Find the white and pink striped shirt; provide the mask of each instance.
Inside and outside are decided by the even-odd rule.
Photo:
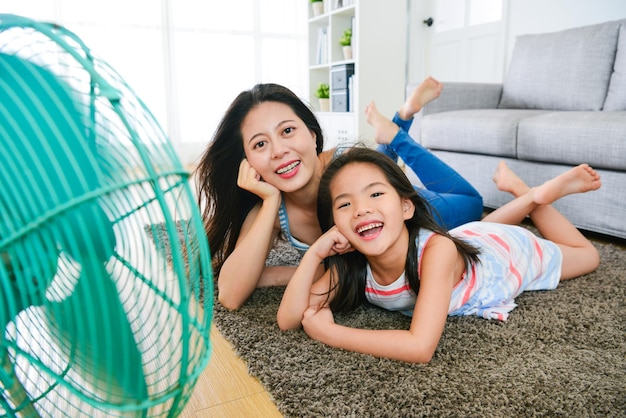
[[[463,240],[480,249],[479,263],[472,265],[463,278],[454,288],[448,310],[448,315],[475,315],[490,319],[506,320],[509,312],[515,308],[514,298],[526,290],[547,290],[556,288],[560,279],[562,255],[560,249],[554,243],[538,237],[527,229],[522,227],[485,222],[471,222],[451,230],[450,234]],[[366,283],[366,298],[370,303],[392,311],[399,311],[407,315],[412,316],[416,299],[415,293],[410,289],[404,273],[392,284],[384,286],[377,283],[368,264]],[[421,229],[418,239],[418,269],[420,269],[423,249],[434,232],[429,230]]]

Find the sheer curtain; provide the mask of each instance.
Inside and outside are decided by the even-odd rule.
[[[116,69],[151,110],[176,147],[184,163],[193,163],[207,144],[226,108],[239,92],[261,82],[273,82],[285,85],[302,97],[307,97],[307,42],[306,25],[308,0],[238,0],[218,1],[196,0],[25,0],[0,0],[0,12],[18,14],[41,20],[54,21],[74,32],[100,57],[104,59]]]

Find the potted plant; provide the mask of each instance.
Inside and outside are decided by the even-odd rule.
[[[310,0],[311,2],[312,9],[313,13],[313,16],[317,16],[323,14],[324,6],[323,0]]]
[[[340,38],[339,40],[339,44],[343,47],[343,51],[344,59],[348,60],[352,59],[352,49],[351,47],[352,29],[350,28],[344,30],[343,34]]]
[[[325,83],[320,83],[314,95],[318,98],[319,102],[320,111],[324,112],[328,112],[330,107],[329,104],[330,91],[329,84]]]

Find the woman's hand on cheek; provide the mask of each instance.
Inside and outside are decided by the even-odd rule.
[[[240,164],[237,185],[241,188],[255,194],[264,200],[270,197],[280,194],[280,191],[274,186],[262,180],[257,171],[249,164],[248,160],[244,158]]]
[[[331,309],[328,307],[312,306],[305,311],[303,316],[302,323],[303,328],[307,335],[312,339],[324,342],[324,337],[335,322]]]

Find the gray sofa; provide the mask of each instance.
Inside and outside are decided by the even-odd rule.
[[[626,239],[626,19],[551,33],[517,36],[505,82],[501,84],[471,83],[445,83],[441,97],[426,106],[411,128],[411,135],[466,177],[481,192],[486,208],[497,208],[510,200],[512,196],[497,190],[492,181],[492,175],[499,161],[503,158],[516,173],[531,185],[538,184],[583,162],[589,163],[601,173],[603,184],[599,191],[568,196],[555,204],[578,228]],[[407,93],[413,91],[416,85],[408,85]]]

